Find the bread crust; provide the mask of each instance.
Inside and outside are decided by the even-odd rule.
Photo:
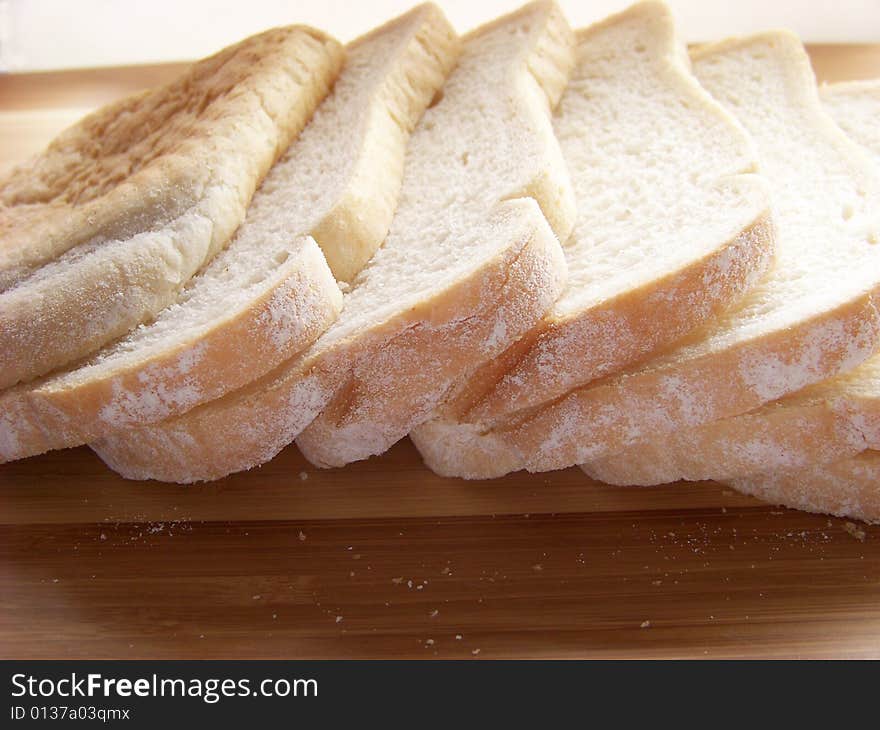
[[[880,319],[869,295],[814,318],[794,332],[778,332],[677,366],[625,373],[573,391],[556,402],[481,435],[481,443],[465,455],[459,449],[475,432],[472,424],[459,433],[454,422],[436,418],[412,435],[429,468],[443,475],[477,479],[495,478],[519,469],[541,472],[607,459],[636,444],[651,432],[668,434],[679,428],[701,425],[750,410],[770,401],[767,381],[757,387],[751,375],[756,363],[764,362],[779,370],[800,370],[812,383],[854,366],[880,348]],[[846,434],[848,428],[837,422],[823,422],[816,433]],[[783,389],[783,381],[774,386]]]
[[[379,247],[387,235],[397,205],[408,139],[425,109],[432,101],[453,67],[459,54],[461,41],[440,9],[434,3],[424,3],[348,44],[352,52],[378,36],[396,32],[398,28],[414,26],[416,30],[397,63],[389,69],[378,92],[366,112],[367,126],[372,129],[363,153],[352,173],[349,189],[333,210],[321,221],[311,234],[319,241],[336,280],[351,282]]]
[[[298,255],[274,271],[259,296],[217,326],[199,332],[198,337],[166,350],[150,361],[67,387],[52,387],[52,380],[34,389],[27,383],[0,392],[0,461],[9,461],[53,450],[85,444],[115,429],[129,427],[132,423],[159,420],[253,381],[255,373],[264,373],[278,363],[283,353],[296,353],[315,340],[337,317],[342,305],[342,295],[317,244],[309,237]]]
[[[174,419],[107,437],[90,445],[110,467],[129,479],[152,479],[185,483],[211,480],[265,463],[299,435],[339,392],[348,406],[356,388],[374,384],[369,365],[377,359],[386,364],[396,360],[395,383],[406,370],[420,383],[434,374],[423,367],[423,362],[400,357],[401,348],[408,353],[412,337],[422,342],[437,342],[436,348],[449,359],[447,370],[437,376],[447,381],[471,361],[473,340],[485,347],[487,325],[515,310],[523,321],[528,319],[529,307],[540,307],[557,295],[564,279],[564,261],[558,244],[532,199],[504,203],[500,214],[509,216],[520,231],[509,246],[436,298],[400,312],[367,335],[341,340],[331,352],[283,365],[278,371],[222,399],[206,403]],[[476,326],[470,334],[452,314],[473,310]],[[358,380],[362,368],[369,374],[365,381]]]
[[[476,286],[463,288],[450,300],[457,312],[467,312],[467,320],[430,326],[425,320],[416,321],[373,352],[362,352],[346,383],[321,412],[296,438],[297,447],[310,462],[321,467],[341,466],[385,451],[428,417],[461,376],[471,368],[473,362],[498,356],[508,338],[516,338],[527,332],[561,294],[566,277],[565,259],[554,235],[531,197],[502,204],[506,214],[522,220],[516,239],[524,239],[504,251],[494,272]],[[492,336],[502,329],[506,335],[503,341]]]
[[[272,30],[246,40],[196,64],[177,81],[105,107],[64,132],[37,158],[11,172],[0,184],[0,388],[31,379],[83,357],[149,318],[170,303],[196,270],[224,246],[243,219],[250,198],[265,173],[306,122],[331,85],[343,60],[341,45],[317,31],[299,26]]]
[[[168,421],[122,435],[112,435],[93,445],[101,457],[124,476],[186,482],[215,478],[265,462],[296,437],[331,404],[326,417],[311,433],[327,439],[328,451],[309,451],[321,463],[335,463],[388,447],[411,427],[410,419],[432,407],[458,374],[498,352],[542,316],[561,290],[566,266],[556,235],[567,235],[573,220],[573,204],[561,160],[550,159],[520,191],[486,211],[480,232],[499,242],[453,280],[393,311],[366,328],[317,343],[310,351],[248,387]],[[517,75],[510,80],[533,108],[536,121],[545,115],[560,85],[558,78],[570,64],[570,41],[564,19],[554,3],[535,3],[490,26],[516,29],[521,21],[533,20],[535,30],[523,39],[522,69],[552,78],[547,90]],[[389,396],[387,372],[396,372],[393,390],[405,391],[407,403]],[[553,216],[561,228],[554,232],[545,220]],[[304,438],[305,449],[310,449],[311,438]],[[377,418],[383,426],[371,431]],[[409,346],[425,347],[423,354]]]
[[[763,500],[793,508],[875,522],[880,521],[880,452],[868,450],[880,447],[880,409],[869,388],[835,387],[835,383],[858,381],[865,364],[850,373],[819,384],[756,411],[693,429],[665,434],[662,440],[638,444],[621,453],[581,467],[592,477],[616,484],[655,484],[683,477],[696,480],[713,478],[728,481],[734,488]],[[474,424],[445,422],[437,418],[416,430],[412,435],[429,466],[442,475],[489,479],[523,467],[524,460],[511,443],[493,431],[482,435]],[[777,471],[766,473],[767,466],[775,467]],[[741,448],[747,443],[755,448]]]
[[[339,466],[382,453],[429,417],[455,383],[480,364],[493,362],[506,348],[482,346],[494,331],[504,331],[504,345],[518,342],[549,309],[562,292],[561,282],[548,285],[549,279],[538,277],[530,292],[518,292],[510,287],[510,306],[499,305],[494,325],[477,336],[478,312],[461,305],[470,327],[461,334],[467,339],[451,346],[450,354],[445,354],[429,333],[411,332],[386,357],[377,358],[359,373],[357,393],[339,394],[297,438],[297,445],[306,457],[318,466]],[[530,4],[512,15],[501,18],[472,32],[466,39],[476,40],[502,25],[511,24],[516,16],[543,15],[541,28],[525,58],[526,67],[538,90],[543,113],[549,116],[561,97],[574,62],[572,34],[558,6],[547,2]],[[536,201],[559,241],[566,240],[572,229],[576,215],[570,183],[562,157],[558,154],[547,159],[543,170],[511,198]],[[408,358],[405,342],[419,355],[412,367],[405,364]],[[561,271],[566,267],[561,250],[562,263],[551,267]],[[427,363],[432,363],[431,374],[417,372],[425,369]],[[389,373],[399,373],[392,388]],[[444,369],[443,361],[456,363],[452,368]]]
[[[614,484],[652,485],[680,480],[725,480],[779,470],[791,470],[843,459],[867,449],[880,449],[880,400],[877,396],[880,356],[875,355],[866,362],[849,372],[822,382],[748,413],[666,435],[661,442],[643,441],[621,452],[585,465],[583,470],[596,479]]]
[[[783,325],[768,326],[731,342],[725,341],[723,329],[713,348],[699,346],[705,335],[698,331],[685,342],[685,348],[568,393],[550,405],[495,429],[493,439],[518,455],[518,465],[531,471],[546,471],[610,457],[643,440],[746,413],[770,401],[854,368],[880,348],[880,324],[876,304],[880,286],[869,276],[858,280],[823,311],[815,306]],[[865,157],[821,111],[809,65],[799,41],[789,33],[771,33],[748,39],[737,39],[699,50],[695,55],[700,58],[755,43],[780,55],[786,93],[815,119],[816,132],[826,138],[868,196],[876,193],[876,182]],[[827,421],[819,425],[819,433],[833,433],[841,424]],[[446,452],[438,448],[432,458],[442,458]],[[761,312],[759,299],[749,313]],[[486,468],[497,476],[494,463]],[[848,432],[844,427],[840,439],[845,440]],[[867,272],[874,272],[866,257]]]
[[[472,405],[481,403],[481,394],[491,391],[504,375],[540,350],[532,338],[537,334],[533,330],[490,365],[484,367],[469,380],[466,388],[457,392],[439,408],[432,418],[414,429],[411,435],[427,466],[438,474],[469,479],[490,479],[525,468],[525,459],[509,437],[509,427],[532,411],[521,409],[504,418],[481,420],[482,412]],[[718,256],[731,256],[731,264],[720,268],[726,271],[719,289],[730,294],[732,299],[751,285],[753,277],[759,276],[765,259],[772,250],[772,220],[765,215],[721,251]],[[627,319],[642,329],[656,327],[667,332],[678,325],[656,314],[658,306],[664,312],[663,282],[658,282],[657,295],[623,297],[632,308]],[[681,291],[693,286],[699,297],[702,266],[688,268],[688,277],[670,277],[674,291]],[[603,363],[589,348],[589,340],[583,335],[583,352],[569,344],[565,360]],[[593,320],[592,316],[575,319],[571,324],[586,335]],[[596,351],[605,356],[602,337],[596,337]],[[686,300],[673,303],[676,308],[686,309]],[[717,262],[713,256],[706,266],[713,267]],[[687,312],[681,312],[682,320],[688,321]],[[596,316],[607,310],[602,306]],[[716,306],[723,306],[720,298]]]
[[[857,456],[826,464],[814,465],[802,470],[787,470],[730,481],[730,485],[739,491],[770,503],[811,512],[829,514],[861,520],[870,523],[880,523],[880,490],[876,487],[880,481],[880,451],[867,450]],[[846,526],[857,535],[852,526]]]
[[[410,432],[409,436],[419,452],[426,466],[440,476],[476,480],[495,479],[524,468],[522,456],[503,433],[491,430],[485,431],[475,424],[464,421],[450,420],[438,417],[426,421]]]
[[[869,447],[863,428],[858,427],[844,404],[820,400],[789,407],[773,404],[754,413],[721,420],[696,428],[670,433],[660,441],[639,442],[620,453],[582,465],[584,472],[592,478],[609,484],[645,486],[679,481],[726,480],[778,469],[797,469],[852,456]]]
[[[544,471],[585,463],[623,450],[646,435],[699,425],[746,412],[797,389],[855,367],[880,348],[880,321],[871,292],[806,320],[796,328],[777,330],[683,363],[625,374],[575,391],[511,428],[508,437],[523,456],[528,471]]]
[[[744,415],[727,419],[695,429],[686,429],[666,436],[660,441],[642,442],[622,452],[584,466],[584,470],[593,477],[613,484],[658,484],[680,480],[724,480],[778,470],[788,471],[842,459],[867,449],[880,448],[880,401],[877,397],[880,384],[880,356],[874,356],[868,362],[852,371]],[[875,130],[877,116],[880,111],[880,81],[847,82],[820,87],[820,96],[835,120],[854,140],[873,153],[876,162],[880,162],[880,137]]]
[[[769,189],[760,177],[748,174],[750,141],[735,120],[708,98],[689,71],[684,47],[676,41],[673,22],[667,7],[660,3],[647,1],[577,33],[578,42],[588,44],[598,34],[621,24],[639,23],[639,41],[652,46],[650,53],[661,79],[691,103],[696,98],[729,124],[731,139],[741,142],[745,174],[719,177],[721,184],[738,186],[765,203],[738,233],[699,256],[695,255],[640,286],[631,286],[586,308],[563,316],[551,312],[541,323],[498,358],[477,370],[428,422],[416,427],[412,436],[430,468],[441,473],[473,479],[496,477],[521,467],[521,461],[502,435],[493,433],[576,388],[616,372],[666,348],[741,299],[773,264],[774,230],[769,207]],[[586,74],[593,73],[587,56]]]
[[[528,335],[534,339],[526,351],[518,353],[511,367],[501,374],[489,372],[489,385],[471,385],[486,394],[461,412],[460,419],[489,428],[503,424],[521,412],[553,401],[570,390],[615,372],[671,345],[741,299],[773,264],[773,222],[768,208],[741,233],[702,257],[637,289],[630,289],[574,316],[542,322],[541,327]],[[558,363],[558,367],[547,373],[546,362]]]
[[[288,258],[266,277],[253,297],[217,316],[172,346],[146,351],[144,357],[102,370],[86,370],[84,378],[50,378],[0,392],[0,403],[9,411],[30,413],[28,422],[0,416],[0,459],[7,460],[92,441],[113,430],[163,420],[246,385],[306,348],[338,317],[343,298],[322,251],[359,250],[347,263],[349,270],[382,242],[391,222],[398,192],[407,137],[454,62],[459,41],[441,12],[434,5],[423,5],[372,32],[369,37],[400,37],[400,46],[386,62],[384,73],[364,110],[366,137],[338,199],[315,225],[312,238],[306,235],[289,248]],[[15,402],[23,399],[30,401],[29,408]],[[369,39],[361,38],[353,43],[360,47]]]

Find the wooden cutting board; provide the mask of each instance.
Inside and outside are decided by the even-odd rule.
[[[847,657],[880,657],[880,529],[767,506],[715,484],[682,484],[650,489],[614,488],[591,483],[576,469],[542,475],[516,474],[494,482],[474,483],[438,478],[422,467],[413,446],[405,440],[384,456],[340,470],[316,471],[291,447],[263,468],[206,486],[187,487],[127,482],[110,473],[87,448],[55,453],[0,467],[0,658],[132,658]],[[178,65],[0,77],[0,169],[23,159],[87,109],[175,75]],[[810,51],[820,79],[830,81],[880,75],[880,46],[815,46]]]

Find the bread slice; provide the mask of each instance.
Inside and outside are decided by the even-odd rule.
[[[704,86],[739,118],[757,143],[760,168],[771,184],[777,231],[776,267],[741,303],[675,349],[643,365],[575,391],[508,428],[503,435],[528,470],[541,471],[595,461],[649,437],[747,412],[765,403],[855,367],[880,348],[880,320],[874,303],[880,281],[880,249],[875,217],[880,207],[880,182],[869,157],[836,126],[820,104],[809,61],[798,39],[788,32],[774,32],[700,48],[693,58],[695,73]]]
[[[725,481],[738,477],[777,470],[793,470],[840,459],[857,453],[880,441],[880,405],[863,387],[870,370],[878,371],[874,357],[848,374],[839,376],[761,407],[750,413],[667,434],[663,438],[638,443],[617,454],[585,464],[582,468],[592,478],[611,484],[626,485],[654,485],[680,480],[712,480]],[[875,387],[880,384],[880,372],[874,372]]]
[[[109,436],[93,446],[112,468],[129,477],[185,482],[215,478],[265,462],[297,436],[320,414],[335,427],[332,443],[347,450],[318,456],[306,445],[308,456],[321,463],[338,463],[383,450],[427,416],[459,376],[474,364],[495,357],[543,316],[564,287],[565,261],[557,238],[567,238],[574,220],[574,202],[568,176],[550,124],[550,109],[562,93],[572,61],[570,33],[556,4],[538,1],[467,35],[461,57],[436,104],[425,113],[408,146],[400,203],[388,238],[345,295],[342,315],[312,347],[252,385],[159,424]]]
[[[853,370],[766,405],[750,413],[669,434],[661,440],[642,442],[622,452],[589,464],[584,468],[592,477],[613,484],[636,485],[660,484],[680,480],[725,480],[752,474],[795,469],[837,460],[869,448],[880,448],[880,355],[875,355]],[[880,82],[853,82],[824,87],[819,90],[824,103],[840,126],[873,157],[876,171],[880,176],[880,137],[877,133],[877,121],[880,117]]]
[[[825,464],[818,464],[799,470],[783,470],[770,474],[741,478],[730,482],[737,490],[768,502],[811,512],[832,514],[837,516],[854,518],[872,523],[880,523],[880,451],[867,450],[857,456]]]
[[[435,5],[423,5],[350,45],[345,66],[332,91],[304,131],[270,172],[254,197],[246,219],[229,246],[183,289],[176,302],[155,318],[72,370],[0,392],[0,459],[8,460],[87,442],[117,428],[158,421],[244,386],[306,347],[324,331],[341,311],[342,295],[324,257],[337,262],[336,276],[351,276],[379,246],[386,235],[396,206],[407,138],[453,64],[459,47],[455,33]]]
[[[880,112],[880,79],[843,82],[820,86],[820,96],[825,107],[840,127],[849,135],[880,157],[880,124],[878,124],[878,112]]]
[[[766,501],[812,512],[827,513],[876,523],[880,522],[880,429],[880,413],[877,396],[880,391],[880,360],[876,356],[856,370],[845,380],[837,378],[827,383],[830,387],[838,390],[837,397],[854,405],[858,420],[845,419],[845,424],[858,426],[858,434],[869,448],[856,456],[823,463],[819,460],[826,456],[821,452],[809,466],[785,469],[734,479],[729,483],[740,491]],[[880,111],[880,81],[852,81],[824,87],[820,90],[823,101],[839,125],[880,159],[880,139],[877,122]],[[809,423],[812,427],[818,419],[810,419]]]
[[[677,41],[671,12],[660,2],[638,4],[577,34],[577,65],[554,119],[554,127],[570,169],[579,206],[577,225],[564,248],[569,270],[569,286],[542,322],[498,359],[473,375],[463,389],[410,435],[433,470],[448,475],[486,477],[503,468],[503,462],[487,456],[480,434],[561,396],[573,388],[615,372],[675,342],[735,302],[765,274],[772,262],[772,229],[767,186],[753,174],[756,157],[749,138],[738,123],[712,99],[691,74],[684,46]]]
[[[196,64],[175,82],[104,107],[60,135],[42,154],[0,180],[0,389],[28,380],[84,357],[148,319],[171,303],[191,276],[225,245],[243,219],[252,194],[269,168],[303,127],[337,75],[344,55],[340,44],[309,28],[287,27],[261,33]]]

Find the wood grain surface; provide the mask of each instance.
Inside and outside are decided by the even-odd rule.
[[[186,487],[124,481],[109,472],[87,448],[59,452],[0,467],[0,658],[135,658],[880,657],[880,529],[767,506],[715,484],[681,484],[649,489],[608,487],[591,482],[576,469],[536,476],[517,474],[492,482],[474,483],[438,478],[422,467],[414,448],[405,440],[384,456],[340,470],[315,470],[291,447],[262,468],[209,485]],[[173,76],[179,65],[0,77],[0,170],[39,150],[52,135],[92,107]],[[829,81],[880,75],[880,46],[818,46],[810,49],[819,78]]]

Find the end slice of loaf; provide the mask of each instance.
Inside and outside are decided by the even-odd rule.
[[[564,246],[569,272],[569,286],[545,318],[499,358],[472,375],[461,391],[411,434],[429,466],[442,474],[484,478],[510,470],[509,453],[490,430],[587,383],[615,372],[671,344],[739,300],[769,269],[773,256],[768,187],[755,175],[756,155],[746,131],[696,82],[683,45],[677,40],[671,12],[660,2],[638,4],[578,33],[575,70],[554,117],[554,128],[570,170],[580,211],[573,233]]]
[[[644,439],[751,411],[763,404],[857,366],[880,347],[880,321],[875,304],[880,278],[877,214],[880,209],[880,179],[864,150],[841,131],[821,106],[809,61],[799,40],[788,32],[775,32],[705,47],[693,55],[694,70],[700,82],[742,122],[757,144],[760,169],[771,183],[773,212],[777,226],[776,266],[741,302],[680,347],[637,368],[580,389],[510,428],[507,436],[530,470],[541,471],[601,459]]]
[[[639,443],[618,454],[586,464],[584,468],[591,477],[613,484],[636,485],[660,484],[680,480],[722,480],[778,470],[790,471],[797,468],[839,460],[868,448],[880,449],[880,355],[875,355],[859,367],[746,414],[666,435],[663,439]],[[823,87],[820,91],[823,101],[837,123],[865,148],[874,161],[876,171],[880,176],[880,137],[877,133],[877,121],[880,117],[880,82],[851,82]]]
[[[849,517],[872,523],[880,523],[880,451],[867,450],[857,456],[825,464],[817,464],[804,469],[790,470],[732,480],[730,484],[737,490],[767,502],[810,512],[831,514],[841,517]]]
[[[60,135],[44,152],[0,181],[0,389],[38,377],[90,354],[149,319],[172,302],[193,274],[223,248],[244,218],[249,201],[265,173],[304,126],[338,74],[343,58],[342,46],[316,30],[290,26],[261,33],[196,64],[175,82],[104,107]]]
[[[574,220],[574,201],[568,176],[550,124],[550,110],[562,93],[572,61],[570,34],[557,5],[539,1],[467,35],[460,60],[435,105],[427,111],[413,135],[407,151],[400,202],[388,238],[345,295],[342,316],[308,351],[251,385],[164,422],[102,439],[92,446],[111,467],[128,477],[187,482],[215,478],[265,462],[300,434],[321,413],[320,433],[327,433],[327,443],[317,444],[310,437],[301,445],[309,457],[322,464],[344,462],[386,449],[429,413],[467,368],[496,356],[543,316],[564,288],[565,262],[557,237],[567,238]]]
[[[307,127],[270,172],[253,199],[245,221],[228,247],[188,284],[171,307],[73,370],[0,392],[0,458],[8,460],[94,440],[110,430],[162,420],[248,384],[311,344],[331,323],[341,310],[342,295],[324,257],[340,262],[336,274],[350,276],[382,242],[390,226],[399,191],[407,138],[457,57],[458,40],[440,11],[433,5],[423,5],[350,45],[344,68],[330,96],[320,106]]]

